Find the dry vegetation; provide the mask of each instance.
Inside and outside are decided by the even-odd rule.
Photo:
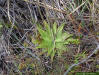
[[[99,0],[0,0],[0,75],[75,75],[76,72],[99,72],[99,22]],[[50,55],[46,55],[48,54],[44,52],[42,47],[38,48],[37,47],[42,41],[41,35],[38,31],[37,25],[42,26],[42,30],[43,29],[47,31],[44,27],[44,22],[45,20],[52,29],[53,26],[55,22],[59,28],[63,23],[65,24],[63,30],[63,31],[73,35],[72,38],[77,39],[79,39],[79,44],[74,44],[73,42],[71,43],[66,41],[66,47],[67,51],[63,51],[59,57],[58,54],[59,51],[55,52],[52,62]],[[39,40],[37,45],[34,42],[35,40]],[[63,49],[61,46],[60,52],[62,48]],[[47,44],[49,45],[48,41]],[[59,46],[60,47],[61,43]]]

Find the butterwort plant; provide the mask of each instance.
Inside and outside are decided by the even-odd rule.
[[[63,30],[65,23],[63,23],[58,27],[57,23],[55,21],[54,23],[51,28],[50,26],[45,20],[43,24],[44,24],[44,27],[40,26],[42,25],[37,25],[37,29],[39,34],[40,34],[40,38],[39,36],[40,40],[38,39],[35,40],[34,43],[37,44],[37,48],[41,48],[44,53],[47,53],[47,57],[48,55],[49,57],[50,55],[52,62],[55,55],[56,53],[58,56],[62,56],[61,55],[64,51],[68,50],[67,46],[65,46],[72,43],[73,44],[78,44],[79,42],[79,40],[78,39],[74,39],[72,34],[69,33],[65,31],[63,33]]]

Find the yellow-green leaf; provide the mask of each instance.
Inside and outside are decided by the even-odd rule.
[[[56,34],[57,30],[57,24],[58,23],[54,22],[53,27],[53,33]]]

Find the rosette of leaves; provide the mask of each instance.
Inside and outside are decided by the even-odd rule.
[[[65,46],[71,43],[74,44],[78,44],[79,42],[79,40],[77,39],[72,38],[73,35],[68,33],[69,32],[63,32],[63,28],[65,24],[66,23],[61,24],[58,28],[57,25],[57,24],[55,21],[53,25],[52,24],[52,29],[50,26],[45,20],[44,23],[44,27],[40,27],[42,26],[38,25],[37,28],[40,35],[40,38],[39,36],[40,40],[38,39],[34,41],[36,42],[33,43],[38,44],[37,48],[42,48],[42,51],[48,54],[46,55],[51,57],[51,59],[52,61],[56,53],[57,54],[58,54],[59,57],[62,53],[63,52],[69,49]]]

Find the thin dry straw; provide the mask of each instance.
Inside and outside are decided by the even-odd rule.
[[[70,72],[72,68],[81,64],[85,62],[94,54],[99,50],[99,43],[96,42],[97,46],[96,49],[93,50],[93,51],[88,57],[76,64],[75,63],[71,65],[68,69],[64,74],[65,75],[66,75]]]

